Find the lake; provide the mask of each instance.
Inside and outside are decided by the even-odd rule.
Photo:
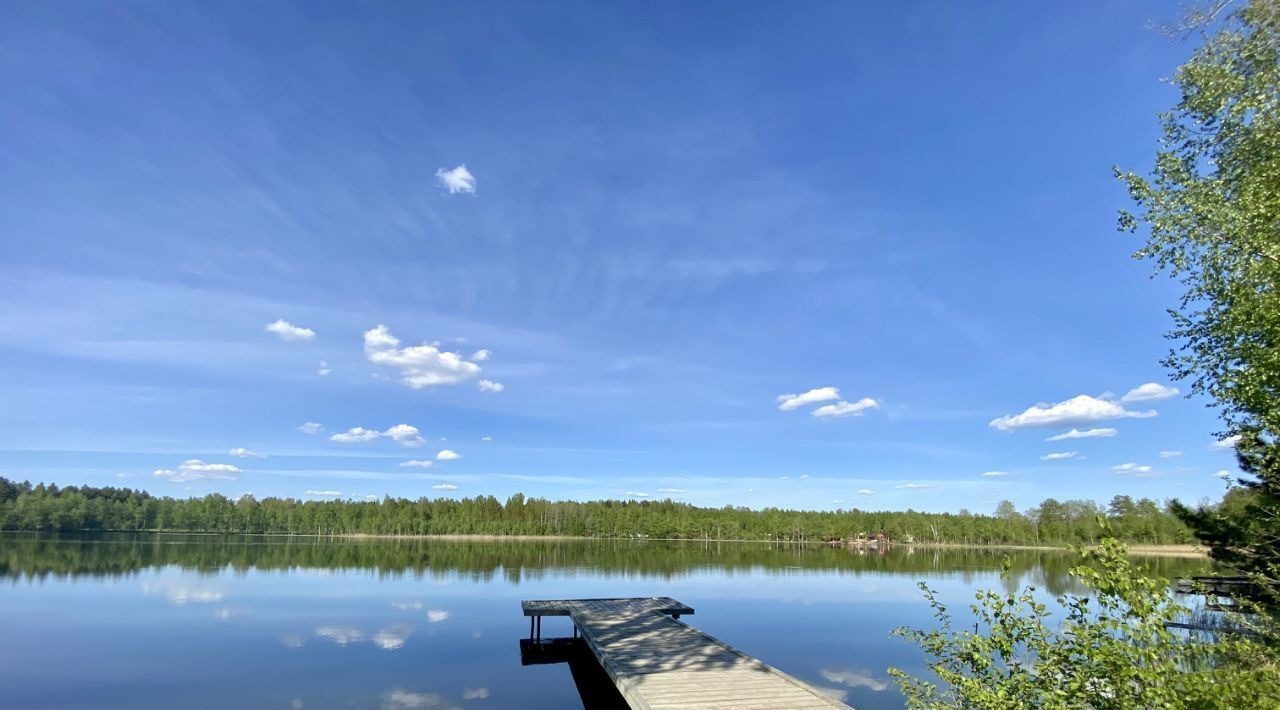
[[[969,604],[974,588],[1006,586],[998,572],[1004,554],[1012,556],[1014,584],[1034,584],[1048,595],[1076,590],[1066,572],[1076,561],[1070,553],[895,546],[883,551],[757,543],[627,541],[482,541],[294,538],[251,536],[113,535],[73,538],[0,534],[0,705],[12,708],[464,708],[580,708],[584,705],[567,665],[522,665],[518,641],[530,631],[518,605],[521,599],[669,595],[697,609],[689,623],[807,682],[829,690],[857,708],[900,708],[903,703],[885,669],[892,665],[920,675],[924,659],[914,647],[889,633],[897,626],[928,627],[934,620],[916,585],[926,580],[954,610]],[[1204,573],[1209,563],[1198,559],[1148,558],[1154,571],[1168,577]],[[542,636],[569,636],[568,619],[547,618]]]

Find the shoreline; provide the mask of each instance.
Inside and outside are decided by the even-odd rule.
[[[565,535],[445,534],[405,534],[349,533],[324,534],[308,533],[260,533],[234,532],[230,533],[167,531],[110,530],[104,531],[0,531],[0,533],[40,536],[119,534],[172,535],[219,537],[246,537],[310,539],[377,540],[434,540],[458,542],[498,542],[511,541],[536,542],[598,541],[767,544],[774,545],[832,547],[828,541],[796,541],[741,539],[622,537],[589,537]],[[988,544],[933,542],[890,542],[888,548],[901,547],[936,549],[1011,550],[1071,552],[1071,547],[1064,545]],[[1208,558],[1208,548],[1194,544],[1179,544],[1159,545],[1126,543],[1128,555],[1133,556]],[[875,545],[851,546],[841,542],[838,548],[857,547],[864,549],[875,549]],[[1087,549],[1096,549],[1097,545],[1089,545]]]

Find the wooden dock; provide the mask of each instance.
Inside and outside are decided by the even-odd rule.
[[[540,643],[541,616],[570,616],[576,636],[580,636],[630,707],[636,710],[678,710],[695,708],[757,710],[795,710],[849,708],[810,686],[678,620],[678,615],[694,613],[693,609],[669,597],[522,601],[523,613],[531,619],[531,642]]]

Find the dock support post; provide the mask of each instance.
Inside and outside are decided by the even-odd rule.
[[[535,617],[531,616],[530,619],[530,632],[529,637],[531,640],[534,639],[535,621]]]

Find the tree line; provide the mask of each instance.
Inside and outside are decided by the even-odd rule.
[[[0,530],[43,532],[170,532],[331,535],[369,534],[392,535],[482,534],[487,535],[551,535],[596,538],[645,537],[667,539],[738,540],[811,542],[845,538],[862,533],[885,533],[892,541],[987,545],[1039,545],[1092,544],[1099,540],[1104,519],[1119,538],[1140,544],[1179,544],[1193,541],[1190,531],[1167,507],[1152,500],[1115,496],[1106,507],[1089,500],[1048,500],[1022,513],[1010,501],[1001,501],[994,515],[905,511],[811,511],[736,507],[706,508],[669,500],[554,501],[515,494],[503,502],[492,496],[410,499],[386,497],[379,501],[310,501],[270,497],[259,500],[247,495],[235,501],[219,494],[190,498],[156,497],[145,491],[121,488],[19,483],[0,477]]]

